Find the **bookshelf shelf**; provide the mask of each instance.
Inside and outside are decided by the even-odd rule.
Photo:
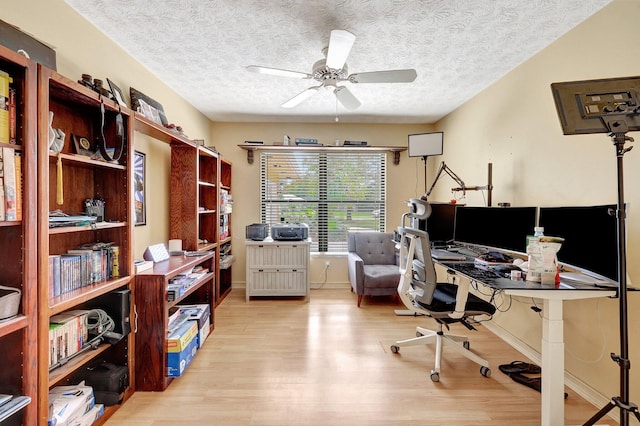
[[[72,309],[76,306],[91,300],[97,297],[115,290],[129,284],[131,277],[127,277],[105,281],[94,284],[53,297],[49,299],[49,310],[50,316]]]
[[[92,159],[86,156],[75,154],[55,153],[49,150],[49,157],[51,162],[56,162],[59,156],[62,160],[63,164],[72,163],[79,165],[83,165],[89,168],[94,168],[96,167],[101,168],[121,170],[125,170],[126,166],[124,165],[111,163]]]
[[[0,221],[0,227],[5,227],[20,226],[22,223],[22,221]]]
[[[134,115],[134,125],[135,130],[152,137],[155,139],[169,144],[177,142],[189,146],[196,147],[196,144],[192,141],[150,120],[143,116],[142,114],[135,112]]]
[[[0,338],[7,335],[23,329],[28,326],[28,317],[23,315],[19,315],[12,319],[4,321],[5,322],[0,323]]]
[[[216,243],[207,243],[205,244],[198,244],[197,248],[197,252],[198,251],[204,252],[214,250],[219,245]]]
[[[98,357],[108,349],[109,349],[111,345],[107,343],[101,343],[96,349],[92,349],[85,352],[70,360],[64,365],[49,372],[49,387],[54,386],[59,384],[71,374],[77,371],[79,367]]]
[[[167,307],[170,308],[181,303],[182,301],[186,299],[208,281],[212,280],[216,274],[213,272],[209,272],[192,285],[183,295],[171,302],[168,302]]]
[[[122,228],[127,226],[127,223],[123,222],[102,222],[91,225],[85,225],[69,227],[63,227],[49,228],[49,234],[64,234],[76,232],[96,231],[113,228]]]

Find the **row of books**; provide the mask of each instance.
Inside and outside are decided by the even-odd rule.
[[[16,111],[17,105],[16,101],[17,97],[15,88],[11,86],[13,79],[7,72],[0,70],[0,142],[15,144],[17,141],[17,115]]]
[[[63,360],[65,360],[77,353],[88,343],[88,317],[89,311],[85,310],[72,310],[51,317],[49,327],[49,368]]]
[[[22,165],[21,157],[21,153],[9,147],[2,147],[0,150],[0,221],[14,221],[22,219],[22,173],[21,169]]]
[[[71,250],[64,254],[54,255],[49,255],[49,296],[54,297],[96,283],[120,276],[119,265],[119,247],[109,243],[90,243]]]
[[[220,215],[220,239],[224,239],[229,237],[229,215]]]

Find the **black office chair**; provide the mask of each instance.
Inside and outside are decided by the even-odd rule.
[[[435,342],[436,346],[435,368],[430,373],[431,380],[435,382],[439,381],[443,346],[450,347],[460,354],[480,365],[480,373],[487,378],[491,373],[488,361],[469,350],[468,337],[443,333],[443,325],[449,330],[449,324],[461,323],[471,330],[476,330],[469,321],[470,317],[482,315],[492,316],[496,310],[493,305],[469,292],[469,283],[465,280],[458,285],[447,283],[438,283],[435,269],[431,256],[429,237],[427,233],[411,226],[404,226],[406,218],[417,219],[427,219],[431,209],[425,200],[410,200],[411,212],[403,216],[402,225],[399,229],[401,252],[400,267],[401,277],[397,292],[405,305],[413,314],[430,316],[439,324],[436,331],[417,326],[416,338],[398,341],[390,347],[393,353],[398,353],[400,347],[431,344]]]

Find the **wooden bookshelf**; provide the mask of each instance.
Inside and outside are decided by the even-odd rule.
[[[217,281],[217,298],[218,304],[228,295],[232,288],[232,263],[228,263],[224,260],[229,256],[233,256],[231,241],[232,241],[232,211],[227,210],[224,205],[223,195],[219,195],[220,203],[219,214],[220,228],[218,236],[218,241],[219,253],[217,267],[218,274]],[[219,165],[219,185],[220,193],[225,192],[232,196],[232,163],[224,158],[220,158]]]
[[[166,345],[168,325],[169,308],[178,304],[205,304],[209,305],[211,315],[210,322],[214,325],[215,291],[215,252],[209,252],[199,256],[172,256],[167,260],[156,263],[152,269],[137,274],[135,280],[137,298],[136,305],[138,316],[138,326],[135,345],[136,367],[136,390],[149,391],[164,391],[174,379],[167,376],[167,352]],[[199,264],[210,271],[195,282],[180,296],[169,302],[167,288],[170,280],[179,274],[186,273]]]
[[[37,424],[38,382],[37,372],[38,356],[37,347],[38,329],[37,312],[38,302],[36,282],[37,278],[37,226],[36,208],[37,158],[36,150],[37,68],[35,63],[0,45],[0,70],[9,74],[13,81],[10,85],[16,92],[15,124],[16,134],[16,144],[0,143],[0,148],[7,148],[12,152],[21,154],[14,158],[20,161],[22,179],[21,192],[21,216],[17,220],[5,221],[5,217],[0,218],[0,249],[3,254],[3,260],[0,264],[1,285],[19,289],[22,293],[17,317],[0,322],[0,365],[0,393],[29,396],[32,402],[6,420],[6,424]]]
[[[94,361],[103,360],[128,367],[130,382],[125,394],[125,400],[134,392],[135,368],[134,336],[132,332],[114,345],[103,342],[96,349],[88,350],[71,359],[64,365],[49,371],[49,324],[51,316],[73,309],[82,309],[93,306],[96,298],[116,290],[131,290],[131,308],[136,298],[133,289],[133,191],[133,175],[132,112],[125,108],[120,109],[116,103],[100,96],[94,91],[43,66],[38,64],[38,163],[37,198],[39,202],[37,210],[38,262],[38,343],[38,411],[37,421],[28,424],[47,424],[48,412],[48,392],[53,386],[69,385],[80,369]],[[117,277],[88,285],[58,295],[50,294],[49,255],[62,254],[81,245],[97,242],[110,242],[119,248],[119,273]],[[117,138],[115,121],[118,113],[122,114],[125,145],[120,159],[116,162],[99,161],[75,153],[72,135],[85,136],[92,144],[92,150],[95,151],[102,105],[105,110],[104,136],[108,147],[115,147]],[[90,225],[49,228],[49,212],[55,210],[74,213],[84,212],[84,200],[100,198],[105,201],[105,222]],[[49,111],[53,112],[53,127],[65,133],[65,143],[61,153],[49,151]],[[105,413],[96,424],[102,424],[118,409],[119,405],[105,407]],[[61,188],[58,174],[62,170]],[[59,204],[59,194],[63,198]]]

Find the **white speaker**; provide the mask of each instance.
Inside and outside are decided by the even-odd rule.
[[[169,255],[164,244],[157,244],[155,245],[148,246],[144,253],[144,259],[152,261],[155,263],[169,259]]]

